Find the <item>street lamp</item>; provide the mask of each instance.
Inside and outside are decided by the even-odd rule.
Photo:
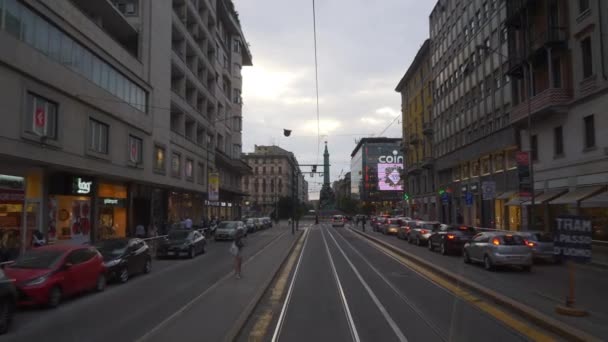
[[[532,126],[531,103],[533,95],[533,91],[532,86],[533,82],[532,67],[531,63],[527,60],[525,60],[526,68],[528,75],[528,81],[527,118],[527,131],[529,150],[528,155],[529,173],[531,188],[531,197],[529,213],[530,211],[530,226],[535,230],[535,216],[534,214],[535,204],[534,173],[532,143],[532,134],[531,130]],[[477,49],[489,51],[509,60],[509,57],[496,50],[486,45],[476,45]],[[527,41],[529,41],[529,31],[527,34]]]

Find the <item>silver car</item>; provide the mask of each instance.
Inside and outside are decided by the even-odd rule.
[[[219,224],[216,230],[215,235],[215,240],[232,240],[236,237],[237,229],[244,229],[244,235],[247,236],[244,223],[240,221],[224,221]]]
[[[546,232],[540,231],[529,231],[517,233],[525,239],[528,246],[532,249],[533,259],[536,260],[541,260],[551,262],[557,262],[558,260],[554,254],[554,240],[552,234]]]
[[[485,270],[495,270],[495,266],[503,265],[507,266],[520,266],[525,271],[531,270],[533,260],[532,255],[532,250],[526,243],[525,239],[521,236],[517,234],[511,234],[503,232],[483,232],[474,236],[472,240],[466,243],[464,247],[464,263],[476,262],[483,263]]]
[[[419,246],[426,245],[430,236],[442,226],[441,222],[431,221],[422,221],[415,226],[410,229],[408,236],[408,242],[413,243]]]

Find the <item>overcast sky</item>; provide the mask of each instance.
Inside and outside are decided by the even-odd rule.
[[[400,114],[400,96],[394,90],[421,45],[428,36],[428,17],[435,0],[316,0],[320,111],[321,142],[327,140],[330,154],[332,181],[350,170],[350,155],[355,146],[355,138],[378,135]],[[318,149],[315,87],[312,0],[234,0],[244,32],[253,56],[253,67],[243,67],[243,97],[244,105],[243,152],[252,152],[255,145],[276,144],[295,153],[300,164],[322,163],[323,144]],[[321,186],[322,178],[307,176],[311,199],[316,199]],[[381,136],[401,137],[401,118],[399,117]],[[293,129],[292,137],[288,138],[282,136],[282,128]]]

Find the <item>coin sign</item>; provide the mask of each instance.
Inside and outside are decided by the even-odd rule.
[[[35,123],[36,127],[40,128],[44,127],[46,121],[46,117],[45,112],[43,108],[37,108],[35,112]]]

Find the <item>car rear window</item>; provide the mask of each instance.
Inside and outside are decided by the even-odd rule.
[[[467,234],[476,234],[477,232],[474,227],[464,226],[456,226],[452,228],[452,229],[460,231]]]
[[[526,245],[525,241],[521,236],[517,235],[505,235],[501,237],[502,242],[504,245],[513,246],[522,245]]]

